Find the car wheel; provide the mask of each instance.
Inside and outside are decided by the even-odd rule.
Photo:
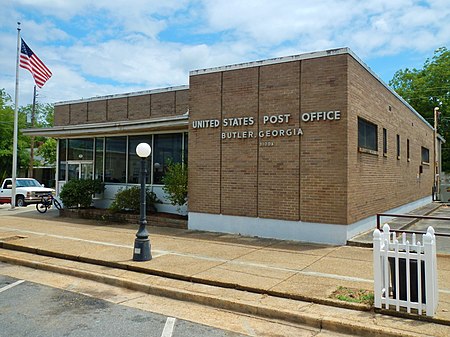
[[[22,196],[17,196],[16,199],[16,206],[18,207],[22,207],[26,206],[24,199],[24,197]]]

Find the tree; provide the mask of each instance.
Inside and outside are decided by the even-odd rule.
[[[10,177],[12,174],[13,140],[14,132],[14,107],[10,95],[8,95],[4,89],[0,89],[0,169],[0,182],[6,177]],[[29,156],[26,149],[29,147],[29,141],[28,137],[25,137],[19,132],[18,139],[18,147],[17,166],[20,167],[26,166]],[[22,112],[18,110],[18,124],[19,130],[26,127],[26,115]]]
[[[438,106],[441,113],[439,122],[438,131],[446,140],[448,144],[444,144],[442,154],[442,167],[443,171],[450,172],[450,51],[445,47],[441,47],[435,51],[432,58],[426,60],[422,69],[410,69],[398,70],[388,84],[431,124],[433,124],[434,118],[434,108]]]
[[[44,159],[44,165],[48,164],[49,165],[54,165],[56,162],[56,157],[57,141],[53,138],[46,138],[38,147],[36,153]]]
[[[4,89],[0,89],[0,182],[6,177],[11,177],[12,173],[13,139],[14,125],[14,105],[10,96]],[[30,141],[30,137],[23,135],[21,131],[27,127],[27,115],[31,115],[32,104],[18,108],[18,149],[17,168],[24,168],[28,167],[30,155],[29,156]],[[37,103],[35,107],[35,123],[34,127],[39,128],[53,126],[54,109],[51,104],[43,104]],[[54,139],[42,137],[36,137],[35,141],[39,146],[37,153],[42,156],[47,164],[54,164],[56,161],[56,142]]]
[[[54,165],[56,161],[56,143],[55,139],[43,137],[35,137],[33,141],[30,141],[33,145],[37,154],[43,157],[44,162],[38,163],[35,159],[33,165],[37,165],[39,166],[45,164]],[[49,104],[35,103],[34,120],[32,124],[27,127],[36,128],[47,128],[53,126],[54,112],[53,105]],[[29,105],[19,108],[19,112],[26,116],[31,116],[33,107],[30,103]]]
[[[174,163],[171,159],[168,163],[167,170],[163,178],[163,189],[166,194],[172,205],[180,207],[186,203],[188,199],[188,172],[187,165],[183,163]]]

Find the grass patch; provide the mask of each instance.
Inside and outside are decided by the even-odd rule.
[[[343,301],[347,302],[358,303],[364,304],[372,306],[374,302],[374,295],[372,291],[361,289],[354,289],[340,286],[339,288],[332,293],[330,297]]]

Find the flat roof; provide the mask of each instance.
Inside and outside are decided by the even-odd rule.
[[[114,99],[129,97],[145,95],[151,94],[155,94],[169,92],[185,90],[189,89],[189,85],[182,85],[180,86],[174,86],[170,87],[153,89],[149,90],[133,92],[128,93],[108,95],[102,96],[97,96],[89,98],[84,98],[73,100],[55,102],[53,106],[81,103],[97,101],[101,100]]]
[[[241,69],[259,66],[262,66],[276,64],[301,60],[317,58],[336,55],[346,54],[350,54],[356,58],[356,56],[349,48],[345,47],[346,48],[341,48],[333,49],[322,51],[312,52],[289,56],[284,57],[280,57],[262,60],[243,63],[234,64],[223,66],[201,69],[190,71],[190,76],[218,72]]]

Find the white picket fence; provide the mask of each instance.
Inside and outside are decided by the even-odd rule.
[[[391,232],[389,225],[385,224],[382,232],[376,228],[373,234],[374,287],[374,304],[376,308],[395,306],[396,311],[400,311],[400,307],[405,308],[409,314],[415,308],[420,316],[425,309],[426,316],[433,316],[437,310],[438,300],[436,243],[433,227],[428,227],[427,233],[422,235],[422,243],[416,240],[416,235],[412,234],[412,242],[406,241],[406,233],[402,234],[400,243],[397,238],[395,232]]]

